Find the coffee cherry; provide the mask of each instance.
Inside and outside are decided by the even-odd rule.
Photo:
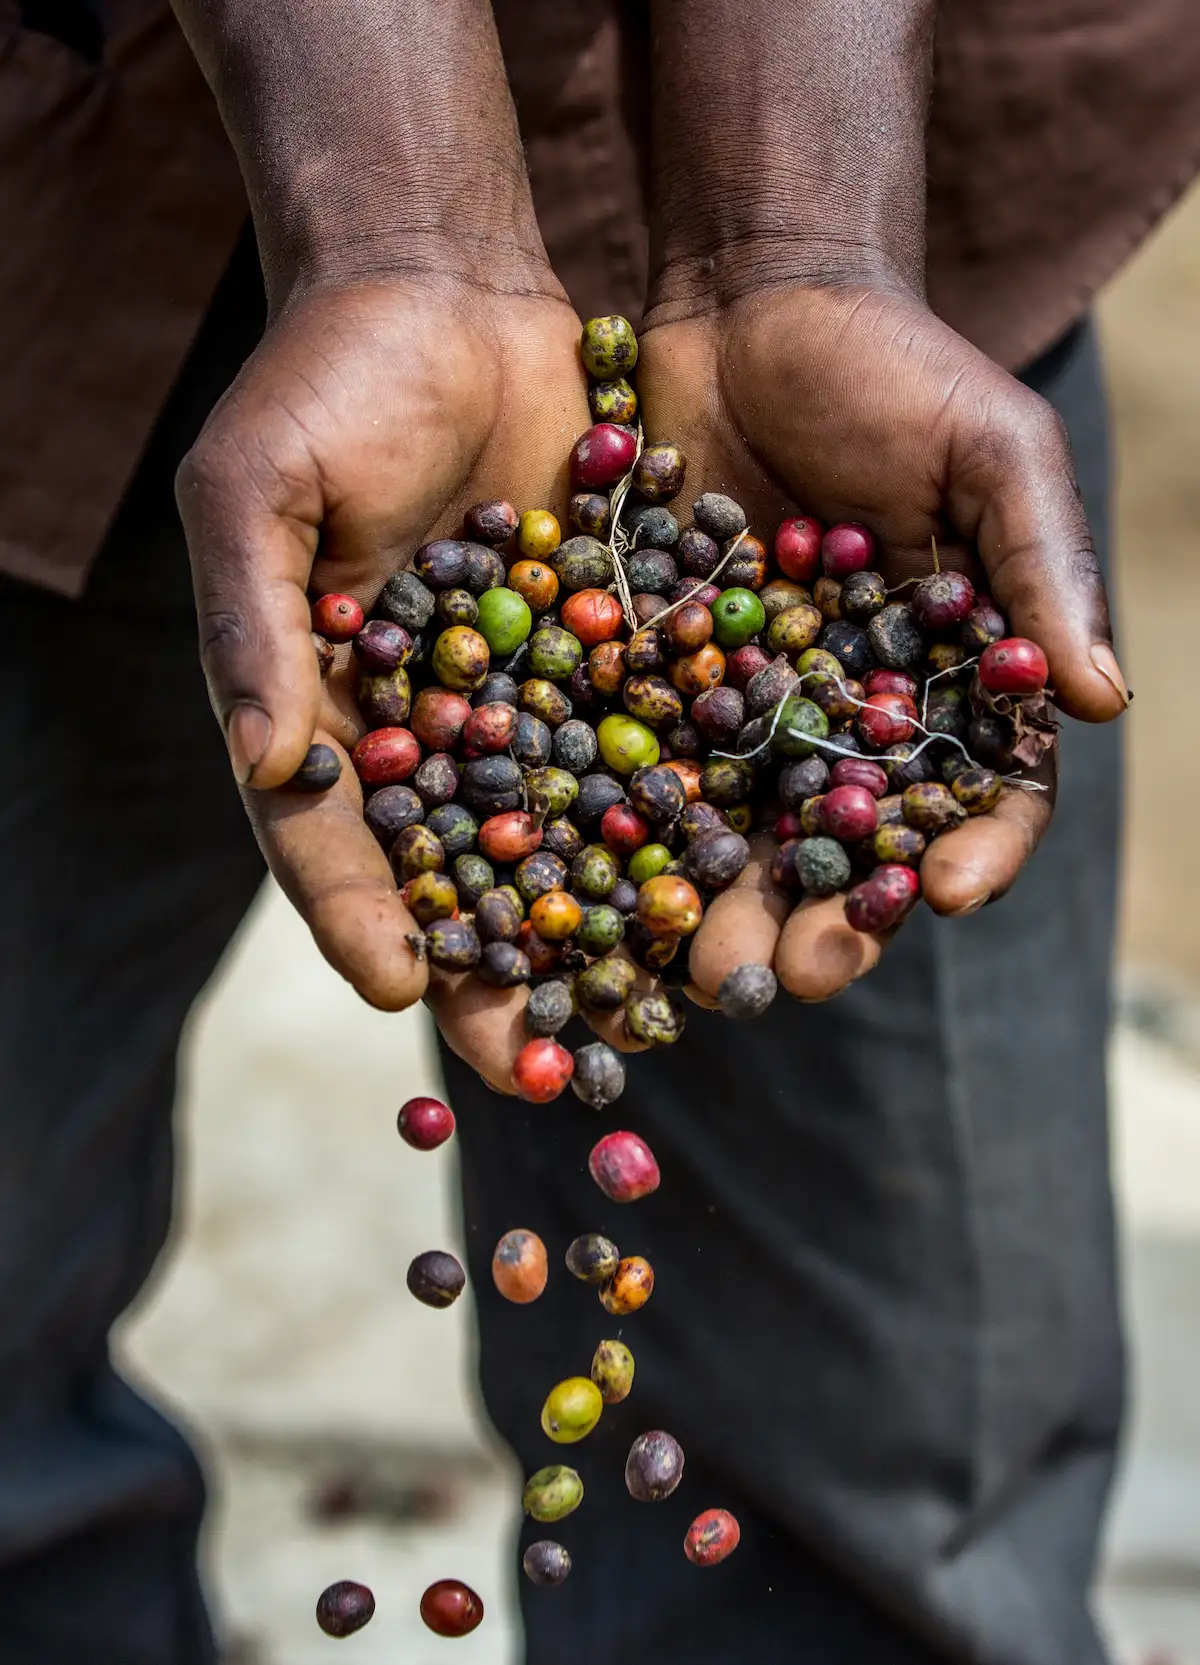
[[[387,620],[374,619],[366,623],[354,639],[355,658],[365,673],[372,675],[385,675],[407,663],[412,656],[413,642],[410,633],[402,627]]]
[[[878,667],[869,671],[864,680],[865,693],[869,697],[883,693],[901,695],[915,701],[918,690],[917,679],[907,672]]]
[[[1003,782],[999,774],[989,769],[967,768],[955,776],[950,785],[954,798],[970,817],[985,813],[996,807],[1002,792]]]
[[[594,1146],[589,1158],[589,1171],[601,1191],[613,1202],[630,1203],[648,1195],[658,1188],[661,1177],[657,1162],[646,1143],[635,1133],[619,1131],[607,1135]]]
[[[1048,662],[1042,648],[1026,638],[1010,637],[986,646],[981,657],[978,672],[980,682],[990,693],[1012,695],[1032,694],[1044,688],[1049,674]]]
[[[591,1379],[597,1386],[605,1404],[609,1405],[623,1402],[629,1395],[632,1389],[635,1371],[635,1363],[631,1350],[622,1342],[617,1340],[601,1341],[595,1352],[590,1371]]]
[[[677,659],[670,668],[670,680],[678,691],[686,697],[699,695],[721,683],[724,677],[725,659],[723,651],[711,642],[696,652]]]
[[[502,1297],[515,1304],[530,1304],[541,1296],[546,1286],[548,1273],[546,1248],[539,1236],[529,1230],[518,1229],[507,1232],[500,1240],[493,1255],[492,1273],[495,1286]]]
[[[898,925],[911,909],[919,895],[920,883],[917,874],[910,868],[898,865],[886,865],[876,868],[870,877],[852,889],[848,894],[845,910],[847,922],[855,929],[866,932],[884,932]]]
[[[351,1636],[368,1624],[375,1613],[375,1598],[367,1587],[352,1581],[341,1581],[331,1585],[323,1591],[316,1604],[316,1619],[321,1630],[329,1636],[340,1639]]]
[[[833,765],[829,775],[832,786],[852,785],[867,789],[877,800],[881,798],[888,792],[888,776],[880,765],[865,758],[840,758]]]
[[[413,704],[410,720],[411,731],[430,751],[451,752],[456,748],[472,709],[470,702],[460,693],[440,687],[427,687],[419,692]]]
[[[551,1465],[536,1471],[526,1483],[522,1496],[522,1504],[526,1513],[539,1522],[550,1523],[563,1519],[577,1508],[583,1500],[584,1490],[580,1477],[573,1469],[560,1465]]]
[[[455,1132],[455,1118],[449,1107],[433,1097],[421,1096],[408,1100],[398,1112],[398,1132],[407,1144],[419,1151],[430,1151],[445,1143]]]
[[[427,1251],[417,1256],[410,1264],[406,1279],[408,1289],[415,1298],[431,1308],[444,1309],[452,1305],[462,1292],[466,1281],[465,1271],[455,1256],[443,1251]]]
[[[876,551],[876,542],[872,533],[865,527],[855,523],[841,523],[831,527],[825,532],[821,547],[821,558],[824,575],[836,580],[842,580],[851,573],[871,567]]]
[[[686,472],[686,458],[678,446],[670,443],[646,445],[633,467],[633,487],[647,502],[657,505],[671,501],[682,489]]]
[[[659,743],[651,730],[643,723],[631,717],[614,714],[603,719],[597,731],[600,756],[605,764],[619,774],[632,774],[636,769],[657,763],[660,755]]]
[[[541,1415],[541,1425],[544,1433],[554,1442],[563,1444],[578,1443],[594,1429],[603,1411],[604,1401],[596,1384],[588,1378],[574,1377],[559,1383],[547,1397]]]
[[[585,909],[581,923],[575,935],[576,946],[583,952],[591,956],[607,955],[619,944],[624,934],[625,925],[621,912],[614,906],[606,904],[596,904]]]
[[[624,1091],[626,1075],[624,1061],[615,1049],[601,1041],[595,1041],[578,1049],[574,1057],[574,1070],[571,1081],[572,1091],[589,1107],[598,1110],[603,1109],[616,1101]]]
[[[732,970],[722,981],[718,990],[718,1001],[725,1016],[738,1021],[749,1020],[761,1016],[773,1002],[778,988],[777,978],[768,966],[748,963]]]
[[[436,1634],[443,1637],[456,1638],[468,1635],[480,1625],[484,1617],[484,1607],[481,1598],[460,1580],[445,1579],[433,1583],[423,1594],[420,1604],[420,1615],[426,1626]]]
[[[479,845],[482,852],[491,862],[516,863],[540,847],[542,840],[542,830],[528,812],[513,811],[493,816],[484,821],[479,831]]]
[[[662,874],[649,880],[641,887],[637,907],[638,919],[655,935],[691,935],[699,926],[703,913],[703,906],[696,889],[685,879]]]
[[[963,621],[961,636],[963,647],[971,654],[979,653],[990,645],[1003,639],[1006,635],[1007,625],[1003,616],[990,602],[980,599]]]
[[[391,727],[376,729],[364,736],[355,747],[351,755],[351,760],[358,776],[366,786],[384,786],[403,782],[416,770],[421,758],[420,746],[414,734],[405,728]]]
[[[469,537],[486,545],[498,547],[507,541],[517,529],[519,517],[512,504],[503,500],[489,500],[475,505],[467,511],[465,518],[465,528]]]
[[[362,606],[352,597],[344,594],[332,593],[323,596],[313,603],[311,616],[313,630],[331,642],[340,643],[352,640],[363,627],[364,617]]]
[[[539,1038],[529,1041],[519,1052],[513,1066],[512,1076],[518,1095],[532,1103],[547,1103],[558,1097],[570,1081],[573,1072],[574,1062],[571,1054],[553,1039]]]
[[[807,895],[814,897],[824,897],[832,895],[844,888],[851,876],[851,861],[844,848],[836,839],[819,835],[802,839],[794,852],[795,871],[800,885]]]
[[[693,1521],[685,1537],[685,1554],[692,1563],[700,1567],[711,1567],[719,1564],[736,1550],[740,1542],[740,1525],[732,1514],[722,1509],[713,1509],[704,1512]]]
[[[844,843],[853,843],[872,834],[877,826],[876,800],[872,793],[860,786],[847,785],[834,787],[823,797],[821,808],[821,824],[826,834]]]
[[[499,587],[490,590],[481,596],[477,606],[475,624],[477,632],[485,642],[490,653],[501,658],[513,654],[529,636],[532,626],[532,614],[528,600],[514,588]],[[548,577],[554,578],[548,568],[540,568]]]
[[[325,678],[333,667],[335,660],[335,652],[333,644],[314,630],[311,635],[318,663],[320,677]]]
[[[532,990],[524,1012],[524,1025],[527,1033],[536,1038],[546,1039],[555,1036],[575,1014],[575,1003],[570,987],[562,981],[555,980],[544,983]]]
[[[608,1282],[615,1272],[620,1260],[619,1250],[609,1239],[596,1234],[588,1234],[576,1238],[568,1248],[565,1259],[567,1267],[573,1276],[582,1281],[595,1285],[602,1285]]]
[[[290,789],[310,794],[328,791],[341,776],[341,762],[336,752],[329,746],[322,743],[315,743],[310,746],[300,767],[286,784]]]
[[[570,454],[570,474],[573,489],[591,491],[614,483],[627,473],[633,464],[637,448],[636,437],[628,430],[610,423],[599,423],[586,431],[575,444]]]
[[[652,1267],[644,1257],[632,1256],[621,1260],[610,1278],[600,1289],[599,1298],[606,1311],[613,1316],[626,1316],[638,1310],[647,1303],[653,1292],[655,1279]]]
[[[662,1431],[651,1431],[635,1440],[628,1456],[625,1471],[626,1487],[636,1501],[653,1502],[662,1501],[671,1496],[681,1482],[685,1461],[683,1450],[672,1436]]]
[[[909,740],[914,732],[914,721],[917,715],[914,703],[903,694],[872,694],[857,714],[855,721],[856,730],[863,743],[879,751]]]
[[[435,674],[444,686],[460,692],[469,692],[479,687],[487,675],[490,659],[490,652],[487,641],[477,630],[464,626],[456,626],[443,631],[438,637],[433,648],[432,665]]]
[[[905,670],[921,662],[926,650],[926,644],[908,606],[902,603],[892,603],[871,618],[866,628],[867,637],[871,650],[882,665],[895,670]]]
[[[822,628],[822,616],[815,606],[803,603],[786,609],[774,618],[767,633],[767,647],[774,654],[785,654],[794,663],[817,640]]]
[[[931,837],[959,824],[964,818],[965,811],[950,789],[940,782],[928,781],[913,784],[904,791],[902,799],[903,816],[908,825]]]
[[[519,555],[526,560],[544,560],[558,551],[562,542],[560,525],[556,517],[544,508],[524,511],[519,520],[516,536],[516,544]]]
[[[584,367],[591,376],[603,381],[611,381],[628,376],[635,366],[638,358],[638,345],[635,331],[629,321],[618,315],[610,315],[589,320],[584,326],[581,337],[580,350]]]
[[[823,530],[820,523],[809,517],[801,516],[785,520],[777,530],[774,543],[774,551],[777,564],[787,577],[806,584],[815,577],[820,570]]]
[[[901,823],[880,826],[873,835],[872,848],[876,861],[885,864],[898,863],[913,867],[918,866],[927,844],[925,835],[912,826]]]
[[[609,422],[624,426],[632,425],[637,418],[638,404],[637,396],[630,383],[622,378],[590,387],[588,395],[589,406],[594,422]]]
[[[530,1545],[526,1550],[522,1559],[522,1565],[525,1575],[537,1588],[553,1588],[562,1584],[571,1571],[571,1558],[569,1553],[561,1544],[548,1540],[541,1540]]]
[[[630,961],[610,954],[583,970],[576,979],[576,994],[581,1005],[591,1012],[608,1012],[620,1009],[636,983],[636,969]]]
[[[969,579],[963,574],[952,571],[944,571],[924,577],[914,588],[910,598],[912,614],[920,628],[932,634],[949,629],[965,621],[975,605],[975,590]]]
[[[458,892],[454,881],[442,872],[426,871],[404,885],[402,897],[417,923],[425,929],[439,919],[451,919],[458,910]]]

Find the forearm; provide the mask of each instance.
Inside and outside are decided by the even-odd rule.
[[[508,87],[488,0],[185,0],[172,2],[214,93],[243,170],[273,301],[299,280],[453,261],[476,267],[498,286],[522,286],[524,268],[537,266],[542,254]]]
[[[877,270],[920,289],[924,285],[925,139],[936,0],[653,0],[655,156],[652,264],[655,301],[675,311],[703,294],[730,297],[750,285],[788,276],[833,281]]]

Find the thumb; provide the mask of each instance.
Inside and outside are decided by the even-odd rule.
[[[1105,588],[1076,479],[1065,426],[1050,405],[1013,381],[1007,399],[989,401],[991,420],[987,436],[976,436],[962,460],[952,464],[951,509],[960,525],[973,533],[996,600],[1010,620],[1015,633],[1035,640],[1046,654],[1056,702],[1073,717],[1100,723],[1118,716],[1128,704],[1127,688],[1112,647],[1110,616]],[[995,421],[999,409],[1009,418],[997,429]]]
[[[290,779],[302,763],[316,727],[321,678],[311,638],[311,616],[306,590],[317,541],[316,527],[305,523],[271,501],[271,486],[283,487],[273,474],[265,487],[246,460],[246,448],[236,432],[218,428],[207,430],[182,463],[176,481],[177,500],[187,539],[197,606],[201,656],[215,712],[224,732],[237,783],[260,789],[278,786]]]

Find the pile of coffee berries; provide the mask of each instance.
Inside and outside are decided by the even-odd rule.
[[[461,535],[427,543],[382,587],[369,621],[353,596],[324,594],[312,606],[319,666],[349,665],[364,731],[352,753],[367,824],[384,849],[419,932],[410,945],[440,971],[473,974],[494,988],[530,988],[512,1082],[527,1102],[549,1103],[569,1086],[596,1110],[618,1101],[626,1083],[621,1053],[601,1040],[570,1051],[558,1039],[571,1017],[618,1015],[633,1041],[661,1047],[682,1035],[688,946],[713,898],[735,883],[750,859],[750,833],[774,834],[773,881],[798,899],[845,895],[845,919],[859,931],[891,931],[919,900],[921,859],[931,840],[998,805],[1008,776],[1037,763],[1054,736],[1046,660],[961,573],[941,570],[889,591],[870,528],[790,517],[764,543],[731,497],[704,492],[679,516],[687,460],[674,443],[643,444],[635,387],[636,335],[622,317],[590,321],[580,342],[594,424],[572,447],[568,535],[551,511],[489,500],[468,510]],[[545,1397],[540,1424],[555,1444],[578,1443],[632,1390],[635,1360],[623,1341],[601,1341],[588,1376],[566,1377]],[[650,1263],[592,1234],[570,1244],[566,1264],[613,1316],[637,1312],[654,1290]],[[616,1130],[596,1142],[588,1168],[607,1199],[633,1203],[661,1183],[655,1156],[635,1133]],[[495,1248],[494,1285],[513,1304],[537,1301],[548,1282],[547,1247],[532,1230],[514,1229]],[[654,1430],[635,1439],[625,1470],[630,1496],[648,1502],[671,1496],[683,1477],[684,1453],[669,1433]],[[528,1479],[523,1507],[539,1523],[562,1520],[583,1502],[583,1484],[573,1468],[551,1464]],[[440,1635],[465,1635],[482,1618],[482,1602],[464,1585],[448,1581],[427,1591],[421,1613]],[[407,1286],[427,1306],[449,1307],[466,1283],[455,1256],[430,1250],[412,1261]],[[722,983],[719,1005],[733,1019],[761,1015],[777,992],[769,967],[745,964]],[[714,1566],[738,1546],[738,1523],[724,1510],[708,1510],[691,1525],[684,1551],[697,1566]],[[400,1114],[400,1133],[416,1150],[433,1150],[454,1132],[453,1114],[434,1100],[413,1100]],[[567,1550],[547,1539],[526,1551],[524,1569],[535,1585],[555,1587],[571,1570]],[[326,791],[341,773],[336,752],[315,744],[291,785]]]
[[[643,1043],[670,1045],[682,1032],[688,944],[712,898],[735,881],[749,859],[748,833],[759,828],[776,834],[775,882],[800,898],[846,893],[846,919],[862,931],[891,930],[919,899],[919,861],[932,838],[997,805],[1005,774],[1033,760],[1054,733],[1044,694],[1047,661],[1035,643],[1009,637],[1003,616],[961,573],[937,571],[889,594],[866,526],[786,519],[767,548],[730,497],[706,492],[678,516],[687,462],[674,444],[641,444],[632,376],[638,342],[624,318],[592,319],[581,338],[595,424],[572,448],[569,536],[551,512],[492,500],[469,510],[461,536],[428,543],[383,588],[369,621],[351,596],[322,595],[312,609],[322,665],[346,642],[366,731],[353,750],[369,826],[384,847],[421,934],[413,944],[436,968],[474,974],[496,988],[530,984],[527,1044],[513,1070],[520,1095],[548,1103],[568,1086],[597,1109],[620,1097],[625,1069],[617,1050],[597,1041],[572,1055],[556,1038],[572,1014],[622,1014],[627,1033]],[[754,965],[732,975],[720,998],[728,1016],[757,1016],[776,993],[771,971]],[[315,746],[293,784],[320,791],[338,777],[331,748]],[[658,979],[648,993],[637,967]]]

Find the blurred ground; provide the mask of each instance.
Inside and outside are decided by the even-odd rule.
[[[1117,529],[1120,660],[1135,695],[1126,734],[1129,772],[1128,853],[1124,924],[1125,958],[1135,966],[1200,985],[1200,874],[1190,846],[1190,831],[1200,799],[1200,758],[1184,722],[1190,704],[1184,670],[1197,650],[1190,628],[1200,613],[1200,227],[1200,194],[1194,192],[1111,288],[1100,310],[1112,388],[1119,469]]]
[[[276,892],[266,896],[193,1028],[181,1121],[186,1155],[179,1239],[157,1285],[120,1340],[129,1364],[190,1423],[207,1450],[217,1492],[207,1551],[209,1581],[228,1636],[229,1665],[318,1665],[334,1651],[311,1618],[323,1585],[348,1575],[371,1583],[380,1602],[375,1622],[352,1644],[359,1665],[434,1665],[444,1650],[415,1615],[420,1592],[435,1577],[462,1576],[483,1594],[488,1622],[458,1648],[465,1665],[508,1665],[516,1656],[512,1541],[519,1482],[481,1425],[471,1391],[470,1302],[433,1314],[407,1297],[403,1272],[417,1249],[454,1242],[452,1151],[421,1157],[400,1145],[393,1128],[397,1103],[435,1082],[422,1020],[368,1012],[321,962]],[[1191,619],[1200,601],[1195,525],[1200,509],[1200,198],[1194,198],[1121,280],[1103,307],[1123,465],[1120,516],[1121,661],[1137,694],[1129,724],[1132,777],[1125,938],[1128,998],[1114,1053],[1118,1179],[1135,1363],[1135,1413],[1126,1468],[1112,1526],[1102,1608],[1124,1659],[1143,1661],[1161,1647],[1176,1661],[1200,1665],[1200,1414],[1191,1384],[1200,1336],[1200,1004],[1197,871],[1187,842],[1200,788],[1200,759],[1188,744],[1180,707]]]

